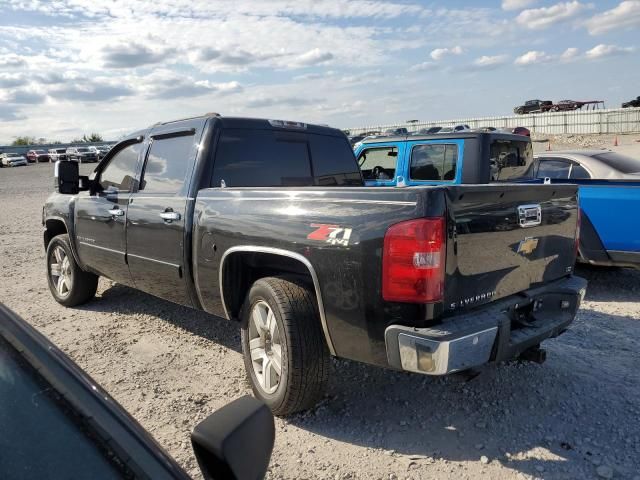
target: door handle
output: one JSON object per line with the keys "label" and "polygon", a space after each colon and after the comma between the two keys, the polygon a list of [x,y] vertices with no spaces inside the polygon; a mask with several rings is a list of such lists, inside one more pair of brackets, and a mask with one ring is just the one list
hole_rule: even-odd
{"label": "door handle", "polygon": [[159,214],[160,216],[165,222],[170,223],[170,222],[180,220],[181,216],[180,213],[171,211],[166,211]]}
{"label": "door handle", "polygon": [[121,209],[117,207],[114,208],[107,211],[112,216],[117,217],[122,216],[125,214],[124,210]]}

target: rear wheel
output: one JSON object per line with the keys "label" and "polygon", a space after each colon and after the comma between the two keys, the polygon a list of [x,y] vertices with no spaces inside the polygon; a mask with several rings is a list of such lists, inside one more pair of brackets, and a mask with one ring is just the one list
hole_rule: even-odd
{"label": "rear wheel", "polygon": [[246,371],[255,396],[265,402],[274,414],[284,416],[313,407],[323,395],[328,378],[329,354],[322,332],[315,298],[309,289],[292,280],[276,277],[267,277],[254,282],[243,306],[242,319],[242,345]]}
{"label": "rear wheel", "polygon": [[62,305],[70,307],[82,304],[94,297],[97,290],[98,276],[92,273],[83,271],[76,263],[72,253],[67,233],[53,237],[48,246],[46,252],[48,285],[55,300]]}

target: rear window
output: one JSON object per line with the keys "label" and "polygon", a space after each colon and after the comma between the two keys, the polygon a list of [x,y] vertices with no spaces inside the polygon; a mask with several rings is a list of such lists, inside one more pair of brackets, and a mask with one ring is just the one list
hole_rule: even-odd
{"label": "rear window", "polygon": [[614,152],[607,152],[598,154],[592,156],[601,161],[614,169],[624,173],[640,173],[640,160],[636,159]]}
{"label": "rear window", "polygon": [[221,187],[223,180],[226,187],[322,186],[361,185],[362,181],[352,150],[346,138],[289,131],[229,129],[222,131],[215,157],[212,187]]}
{"label": "rear window", "polygon": [[490,151],[490,159],[491,181],[507,181],[524,178],[533,178],[533,152],[531,143],[526,141],[499,140],[495,140],[491,142]]}

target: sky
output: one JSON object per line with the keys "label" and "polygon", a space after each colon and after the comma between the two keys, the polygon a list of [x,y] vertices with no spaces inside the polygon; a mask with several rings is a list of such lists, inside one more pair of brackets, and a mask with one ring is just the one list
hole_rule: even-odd
{"label": "sky", "polygon": [[564,100],[604,100],[607,107],[618,107],[620,103],[640,95],[640,0],[610,1],[499,0],[493,1],[449,0],[418,1],[331,0],[0,0],[0,145],[22,135],[65,141],[95,131],[110,140],[154,123],[213,112],[224,115],[282,119],[325,124],[341,128],[395,123],[416,119],[423,121],[505,115],[527,99]]}

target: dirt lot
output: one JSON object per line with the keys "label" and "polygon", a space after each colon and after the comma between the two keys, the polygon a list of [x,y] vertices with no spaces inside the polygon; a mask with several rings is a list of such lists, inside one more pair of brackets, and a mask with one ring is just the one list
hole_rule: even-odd
{"label": "dirt lot", "polygon": [[[277,438],[268,478],[435,478],[503,479],[522,478],[578,479],[593,478],[640,479],[640,350],[640,271],[580,269],[590,282],[587,298],[571,331],[545,344],[550,355],[546,364],[512,364],[488,367],[479,377],[467,382],[457,378],[439,379],[382,370],[342,360],[334,361],[327,399],[313,411],[284,420],[276,420]],[[189,442],[190,429],[210,412],[250,391],[244,379],[237,327],[229,322],[187,309],[102,279],[96,299],[81,308],[64,309],[50,297],[46,284],[40,219],[42,204],[53,187],[50,164],[0,170],[0,300],[25,318],[71,356],[127,408],[192,475],[199,476]]]}

